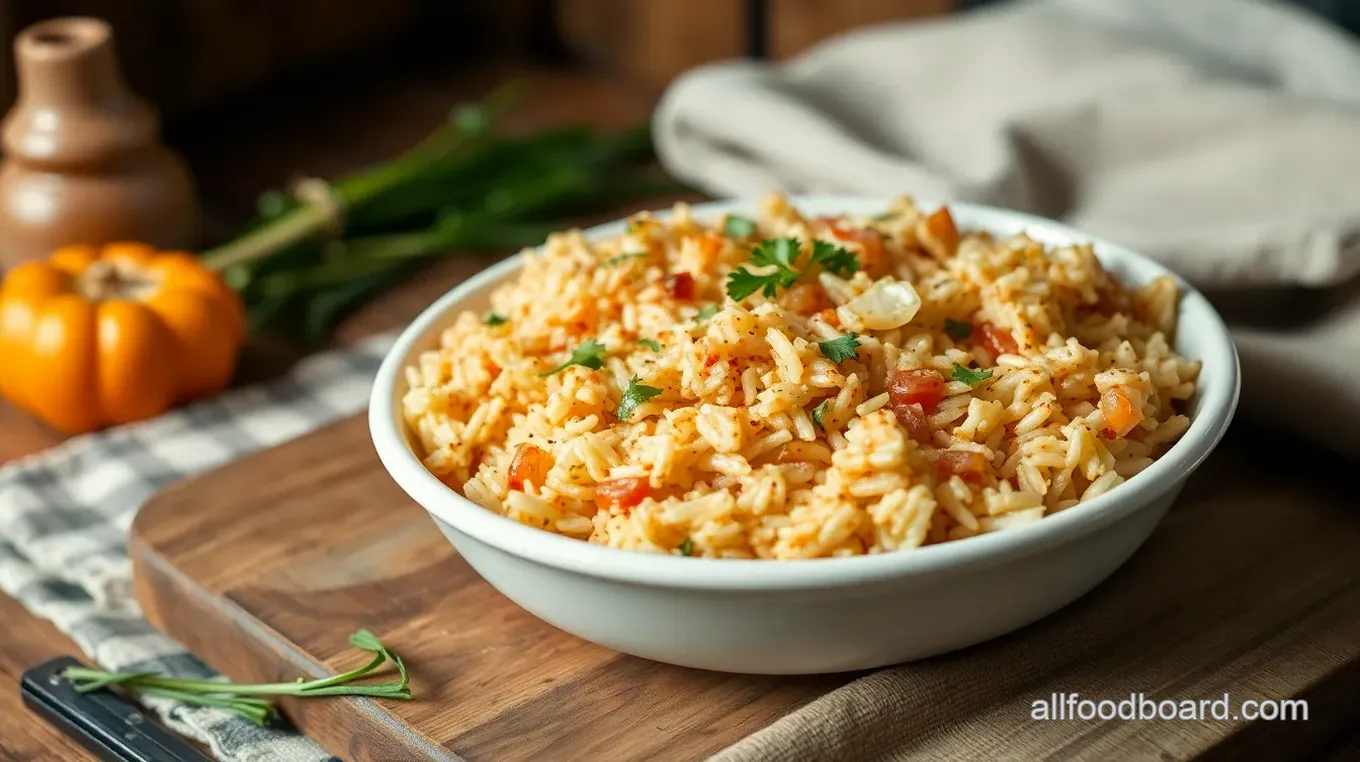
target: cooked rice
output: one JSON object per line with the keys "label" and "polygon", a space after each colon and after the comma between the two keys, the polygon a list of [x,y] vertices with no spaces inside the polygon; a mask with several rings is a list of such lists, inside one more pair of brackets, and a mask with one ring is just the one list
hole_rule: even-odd
{"label": "cooked rice", "polygon": [[[1172,351],[1178,286],[1167,276],[1131,293],[1104,270],[1088,244],[1047,248],[1023,236],[998,241],[985,234],[965,234],[957,246],[905,197],[878,218],[804,219],[780,196],[764,203],[757,236],[745,242],[725,237],[723,219],[700,222],[681,204],[667,222],[638,214],[622,236],[589,242],[579,230],[552,236],[540,251],[527,252],[517,279],[495,290],[491,312],[508,319],[495,327],[467,311],[408,372],[405,418],[420,441],[426,467],[449,486],[492,512],[570,537],[629,550],[726,558],[798,559],[903,550],[1027,524],[1113,489],[1145,468],[1185,432],[1190,420],[1176,409],[1194,393],[1199,366]],[[748,261],[752,240],[781,237],[827,240],[855,254],[862,267],[851,277],[805,274],[794,289],[734,302],[723,292],[728,273]],[[948,380],[956,364],[994,373],[975,387],[949,379],[922,443],[898,420],[886,383],[891,371],[935,368]],[[922,305],[907,325],[874,331],[847,304],[878,281],[913,283]],[[946,333],[945,319],[997,326],[1019,349],[992,357],[983,342]],[[608,347],[602,368],[575,366],[544,377],[588,337]],[[620,422],[614,412],[633,377],[662,391]],[[1135,426],[1123,437],[1110,427],[1101,401],[1112,396],[1133,401]],[[526,446],[538,447],[542,465],[516,491],[508,487],[516,452]],[[858,356],[835,364],[817,346],[858,326]],[[596,493],[598,485],[631,478],[648,496],[628,507]],[[986,472],[951,473],[937,462],[945,450],[979,453]],[[665,278],[683,271],[694,278],[693,299],[671,298]],[[638,343],[647,338],[660,344],[660,353]]]}

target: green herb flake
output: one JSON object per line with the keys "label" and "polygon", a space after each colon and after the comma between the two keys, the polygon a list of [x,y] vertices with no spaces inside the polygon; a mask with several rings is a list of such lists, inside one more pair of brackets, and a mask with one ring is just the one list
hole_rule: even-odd
{"label": "green herb flake", "polygon": [[729,237],[736,238],[745,238],[749,237],[755,233],[757,227],[755,222],[751,219],[735,215],[730,215],[725,218],[723,228],[724,234]]}
{"label": "green herb flake", "polygon": [[642,339],[639,339],[637,343],[641,346],[649,349],[654,352],[660,352],[661,348],[658,342],[655,339],[646,338]]}
{"label": "green herb flake", "polygon": [[616,415],[620,421],[626,421],[641,404],[661,394],[663,389],[641,384],[639,377],[634,376],[629,382],[621,397],[619,405],[616,411]]}
{"label": "green herb flake", "polygon": [[593,338],[587,340],[573,350],[567,362],[539,375],[545,377],[553,375],[573,365],[578,365],[597,370],[603,366],[606,351],[606,347]]}
{"label": "green herb flake", "polygon": [[825,241],[814,241],[810,262],[821,265],[823,270],[841,276],[847,276],[859,271],[859,261],[852,253],[845,249]]}
{"label": "green herb flake", "polygon": [[945,332],[951,337],[957,340],[967,339],[972,333],[972,327],[971,323],[964,321],[959,321],[948,318],[946,318],[944,325]]}
{"label": "green herb flake", "polygon": [[974,371],[955,363],[951,375],[953,380],[961,382],[967,385],[971,388],[974,388],[986,380],[993,376],[993,371],[989,369]]}
{"label": "green herb flake", "polygon": [[648,256],[647,252],[637,252],[633,253],[622,254],[603,260],[600,264],[601,267],[613,267],[628,261],[641,258]]}
{"label": "green herb flake", "polygon": [[691,538],[686,537],[684,541],[680,544],[679,549],[682,555],[688,557],[693,556],[693,543]]}
{"label": "green herb flake", "polygon": [[812,410],[811,416],[814,423],[819,429],[825,430],[823,419],[831,401],[830,399],[825,399]]}
{"label": "green herb flake", "polygon": [[719,308],[717,304],[709,304],[699,310],[695,317],[696,322],[702,322],[712,318],[718,312]]}
{"label": "green herb flake", "polygon": [[897,210],[888,210],[876,215],[872,219],[875,221],[886,221],[897,217],[899,213]]}
{"label": "green herb flake", "polygon": [[484,325],[494,327],[506,324],[510,320],[506,317],[493,312],[488,314],[483,321]]}
{"label": "green herb flake", "polygon": [[822,354],[833,362],[840,363],[849,359],[855,358],[860,344],[855,333],[851,332],[832,340],[817,342]]}

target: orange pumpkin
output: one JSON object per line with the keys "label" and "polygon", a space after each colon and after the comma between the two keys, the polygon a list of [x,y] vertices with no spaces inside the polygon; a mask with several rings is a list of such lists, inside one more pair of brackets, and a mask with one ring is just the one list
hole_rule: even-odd
{"label": "orange pumpkin", "polygon": [[179,403],[220,392],[231,379],[246,330],[244,311],[237,293],[188,253],[159,251],[140,243],[111,243],[102,247],[68,246],[55,251],[47,260],[26,262],[11,269],[0,283],[0,393],[64,433],[75,434],[155,416]]}

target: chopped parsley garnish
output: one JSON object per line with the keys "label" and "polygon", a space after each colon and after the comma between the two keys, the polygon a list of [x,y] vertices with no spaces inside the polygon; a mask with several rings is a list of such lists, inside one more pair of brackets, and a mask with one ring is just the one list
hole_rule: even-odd
{"label": "chopped parsley garnish", "polygon": [[616,411],[616,415],[620,421],[625,421],[630,417],[637,407],[648,400],[661,394],[663,390],[659,388],[641,384],[638,377],[634,376],[629,382],[621,397],[619,405]]}
{"label": "chopped parsley garnish", "polygon": [[551,370],[540,374],[540,376],[550,376],[574,365],[578,365],[597,370],[603,366],[606,352],[606,347],[593,338],[587,340],[571,352],[569,359],[564,363]]}
{"label": "chopped parsley garnish", "polygon": [[493,327],[502,325],[508,322],[508,318],[493,312],[488,314],[483,321],[485,325]]}
{"label": "chopped parsley garnish", "polygon": [[647,252],[636,252],[632,253],[621,254],[607,259],[601,262],[601,267],[612,267],[627,261],[648,256]]}
{"label": "chopped parsley garnish", "polygon": [[817,428],[825,430],[823,419],[831,400],[825,399],[813,409],[811,415],[812,419]]}
{"label": "chopped parsley garnish", "polygon": [[[773,298],[780,288],[788,289],[806,270],[794,269],[801,250],[801,242],[793,237],[761,241],[753,250],[750,259],[753,265],[761,267],[774,267],[770,273],[756,274],[743,265],[730,273],[726,286],[726,292],[732,299],[739,301],[759,291],[767,298]],[[826,271],[839,275],[853,274],[859,267],[858,260],[849,251],[824,241],[815,241],[806,266],[820,265]]]}
{"label": "chopped parsley garnish", "polygon": [[965,321],[959,321],[948,318],[946,318],[944,325],[945,332],[951,337],[957,340],[968,338],[972,332],[972,325]]}
{"label": "chopped parsley garnish", "polygon": [[855,333],[849,332],[835,339],[819,342],[818,345],[823,355],[835,363],[840,363],[846,360],[856,357],[857,351],[860,344]]}
{"label": "chopped parsley garnish", "polygon": [[726,236],[737,238],[743,238],[748,237],[754,234],[756,230],[756,223],[748,218],[734,215],[730,215],[725,218],[723,230]]}
{"label": "chopped parsley garnish", "polygon": [[814,242],[810,263],[820,264],[824,270],[841,276],[854,274],[859,268],[859,263],[857,258],[847,250],[830,243],[818,240]]}
{"label": "chopped parsley garnish", "polygon": [[656,340],[648,338],[638,339],[638,344],[651,350],[654,352],[660,352],[661,348],[659,344]]}
{"label": "chopped parsley garnish", "polygon": [[951,376],[953,380],[961,382],[967,385],[971,388],[976,386],[993,376],[993,371],[989,369],[974,371],[955,363],[953,369]]}
{"label": "chopped parsley garnish", "polygon": [[719,308],[716,304],[709,304],[699,310],[695,317],[695,321],[705,321],[713,317],[717,312]]}
{"label": "chopped parsley garnish", "polygon": [[684,541],[680,544],[679,549],[682,555],[688,557],[693,555],[693,543],[691,538],[686,537]]}

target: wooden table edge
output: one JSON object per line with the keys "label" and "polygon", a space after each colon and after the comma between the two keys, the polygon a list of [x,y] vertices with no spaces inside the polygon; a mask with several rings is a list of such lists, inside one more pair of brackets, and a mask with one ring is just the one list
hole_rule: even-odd
{"label": "wooden table edge", "polygon": [[[129,530],[128,551],[132,567],[133,593],[149,624],[176,640],[199,659],[235,682],[269,682],[292,679],[297,676],[323,677],[327,674],[304,656],[297,646],[227,599],[225,605],[159,556],[144,536],[143,521],[157,513],[192,509],[175,502],[187,486],[228,466],[223,466],[170,485],[153,495],[139,511]],[[327,697],[322,701],[346,703],[346,717],[371,726],[371,733],[354,732],[354,738],[398,738],[403,747],[382,752],[401,752],[409,756],[392,758],[419,758],[447,762],[463,762],[462,758],[444,747],[432,745],[409,727],[396,721],[376,706],[375,700],[361,697]],[[238,639],[234,644],[224,639],[205,640],[185,637],[186,631],[174,626],[175,619],[167,615],[169,605],[180,607],[186,599],[195,608],[191,615],[221,622],[223,632],[238,628],[256,633],[254,640]],[[324,714],[313,700],[283,697],[278,702],[295,728],[315,742],[326,734],[314,732],[313,724],[323,721]],[[291,441],[311,437],[356,416],[350,416]],[[326,747],[330,753],[342,756],[353,751]],[[168,594],[178,588],[179,595]],[[242,650],[232,652],[234,645]]]}

